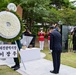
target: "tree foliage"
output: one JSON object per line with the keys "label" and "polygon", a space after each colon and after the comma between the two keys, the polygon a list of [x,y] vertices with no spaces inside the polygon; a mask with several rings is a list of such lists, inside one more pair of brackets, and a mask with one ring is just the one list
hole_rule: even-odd
{"label": "tree foliage", "polygon": [[61,18],[61,20],[64,24],[69,25],[76,25],[76,10],[73,10],[69,8],[65,8],[62,10],[58,12],[61,14],[59,14]]}
{"label": "tree foliage", "polygon": [[71,25],[75,25],[76,23],[75,22],[76,18],[75,14],[76,12],[76,8],[68,1],[70,0],[0,0],[0,10],[4,9],[5,8],[6,10],[8,3],[15,3],[17,5],[21,5],[23,9],[23,19],[26,20],[26,23],[31,26],[35,23],[42,22],[40,23],[49,22],[49,23],[61,21],[65,24]]}
{"label": "tree foliage", "polygon": [[45,16],[48,16],[48,11],[45,7],[49,4],[49,0],[24,0],[26,1],[22,0],[21,0],[22,2],[22,4],[21,4],[24,10],[24,16],[25,14],[24,18],[26,19],[30,19],[30,18],[34,20],[34,21],[38,21],[38,22],[42,20],[43,20],[44,15]]}
{"label": "tree foliage", "polygon": [[61,9],[62,6],[68,7],[70,3],[69,0],[51,0],[51,4],[56,5],[57,10],[58,9]]}

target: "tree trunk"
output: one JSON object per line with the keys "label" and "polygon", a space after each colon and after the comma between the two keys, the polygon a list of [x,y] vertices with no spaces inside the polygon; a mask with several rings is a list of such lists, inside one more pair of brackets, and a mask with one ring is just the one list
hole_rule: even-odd
{"label": "tree trunk", "polygon": [[31,31],[33,26],[33,22],[34,23],[32,18],[31,17],[29,22],[31,23],[29,23],[30,25],[29,24],[30,30]]}

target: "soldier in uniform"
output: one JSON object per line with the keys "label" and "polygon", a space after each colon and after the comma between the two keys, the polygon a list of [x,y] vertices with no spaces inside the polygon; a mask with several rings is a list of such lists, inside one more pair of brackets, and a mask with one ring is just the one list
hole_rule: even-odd
{"label": "soldier in uniform", "polygon": [[[18,70],[20,68],[20,64],[18,56],[17,58],[14,58],[15,65],[10,68],[13,68],[14,70]],[[22,48],[22,44],[21,44],[20,40],[16,40],[17,45],[19,50]],[[15,42],[12,42],[12,44],[15,44]],[[22,39],[22,36],[21,37]]]}
{"label": "soldier in uniform", "polygon": [[40,49],[43,50],[44,46],[44,40],[45,32],[43,32],[43,28],[40,28],[40,31],[38,33],[40,46]]}

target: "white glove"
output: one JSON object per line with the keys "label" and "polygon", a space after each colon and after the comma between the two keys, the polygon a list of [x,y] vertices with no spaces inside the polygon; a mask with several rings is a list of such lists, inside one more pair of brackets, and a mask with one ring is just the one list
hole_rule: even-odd
{"label": "white glove", "polygon": [[52,50],[49,51],[52,52]]}

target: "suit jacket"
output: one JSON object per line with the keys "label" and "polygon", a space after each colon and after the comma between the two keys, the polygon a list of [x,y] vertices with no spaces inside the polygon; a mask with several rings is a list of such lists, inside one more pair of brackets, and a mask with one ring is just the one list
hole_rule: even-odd
{"label": "suit jacket", "polygon": [[53,52],[60,51],[61,52],[62,51],[62,47],[61,42],[62,44],[61,34],[57,31],[54,30],[51,34],[50,32],[50,48]]}

